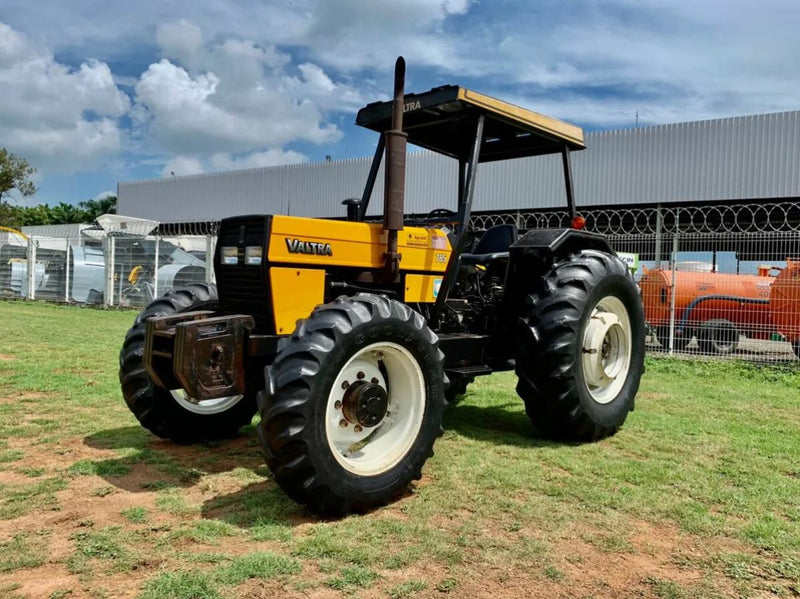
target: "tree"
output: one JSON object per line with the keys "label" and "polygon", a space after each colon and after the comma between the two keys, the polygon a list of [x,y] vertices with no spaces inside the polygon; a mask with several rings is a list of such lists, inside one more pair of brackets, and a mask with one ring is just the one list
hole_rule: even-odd
{"label": "tree", "polygon": [[86,214],[86,222],[92,222],[99,216],[106,214],[116,214],[117,197],[114,195],[109,195],[104,197],[80,202],[78,205]]}
{"label": "tree", "polygon": [[0,148],[0,203],[4,203],[3,197],[13,189],[17,189],[23,196],[30,196],[36,193],[36,187],[30,177],[37,171],[24,158],[18,157],[4,148]]}

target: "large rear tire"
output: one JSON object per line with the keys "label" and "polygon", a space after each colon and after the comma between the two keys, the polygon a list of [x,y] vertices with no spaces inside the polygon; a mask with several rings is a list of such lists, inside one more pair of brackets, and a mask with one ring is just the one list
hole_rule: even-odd
{"label": "large rear tire", "polygon": [[585,250],[554,265],[550,272],[534,281],[516,331],[516,372],[518,376],[517,392],[525,403],[526,411],[534,426],[546,437],[563,440],[590,441],[614,435],[632,409],[644,367],[645,327],[642,306],[636,286],[625,264],[615,256],[594,250]]}
{"label": "large rear tire", "polygon": [[180,389],[168,390],[156,385],[144,367],[143,354],[147,319],[152,316],[160,316],[200,310],[216,310],[218,306],[217,291],[214,285],[192,284],[183,288],[174,290],[155,300],[139,314],[126,336],[120,355],[120,366],[119,377],[125,402],[142,425],[159,437],[184,442],[230,437],[240,428],[251,421],[256,409],[254,392],[228,397],[198,402],[194,402]]}
{"label": "large rear tire", "polygon": [[258,431],[266,461],[277,482],[290,497],[317,512],[336,515],[382,505],[406,489],[411,480],[420,479],[422,466],[433,453],[433,443],[441,431],[445,382],[442,353],[438,347],[438,338],[427,326],[422,316],[400,302],[369,294],[359,294],[316,307],[309,318],[299,321],[293,334],[282,341],[275,362],[265,370],[266,385],[258,400],[261,417]]}

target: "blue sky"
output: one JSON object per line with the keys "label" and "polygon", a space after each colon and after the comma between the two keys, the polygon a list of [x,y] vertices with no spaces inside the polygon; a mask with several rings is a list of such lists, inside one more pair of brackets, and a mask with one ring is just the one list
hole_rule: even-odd
{"label": "blue sky", "polygon": [[800,78],[795,64],[800,53],[800,4],[794,0],[695,0],[691,2],[660,0],[493,0],[285,0],[281,2],[216,0],[143,0],[127,4],[89,0],[0,0],[0,146],[28,159],[37,169],[38,195],[28,199],[14,198],[15,203],[75,203],[116,189],[116,182],[231,169],[370,155],[376,138],[352,125],[358,106],[390,95],[394,58],[401,53],[407,60],[407,91],[419,91],[447,83],[458,83],[595,130],[633,126],[637,111],[641,125],[800,109]]}

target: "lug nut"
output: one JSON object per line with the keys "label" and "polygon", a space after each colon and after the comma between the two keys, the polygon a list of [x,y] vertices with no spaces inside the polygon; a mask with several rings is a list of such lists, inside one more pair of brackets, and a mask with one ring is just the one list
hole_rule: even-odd
{"label": "lug nut", "polygon": [[360,370],[357,374],[357,378],[360,380],[365,378],[365,373],[361,371]]}
{"label": "lug nut", "polygon": [[339,426],[342,428],[346,428],[348,427],[348,423],[347,420],[343,419],[341,420],[340,421]]}
{"label": "lug nut", "polygon": [[347,389],[349,386],[350,385],[348,381],[346,380],[342,382],[342,389]]}
{"label": "lug nut", "polygon": [[341,410],[342,406],[342,402],[337,400],[334,405],[335,409],[337,410]]}
{"label": "lug nut", "polygon": [[354,427],[354,431],[357,433],[363,432],[362,431],[363,429],[361,425],[357,425]]}
{"label": "lug nut", "polygon": [[379,382],[379,381],[376,377],[372,377],[371,379],[371,383],[374,384],[378,384]]}

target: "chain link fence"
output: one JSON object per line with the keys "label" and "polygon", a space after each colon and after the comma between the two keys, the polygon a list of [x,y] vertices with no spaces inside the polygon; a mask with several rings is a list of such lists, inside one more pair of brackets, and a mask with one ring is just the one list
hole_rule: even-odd
{"label": "chain link fence", "polygon": [[112,216],[98,218],[98,225],[62,225],[25,228],[21,231],[0,231],[0,298],[21,298],[112,307],[142,307],[172,289],[190,284],[213,281],[213,256],[217,225],[213,223],[201,223],[160,225],[156,222]]}
{"label": "chain link fence", "polygon": [[[588,230],[606,234],[613,248],[629,262],[640,289],[649,331],[648,349],[656,351],[767,361],[786,361],[800,358],[800,202],[769,202],[756,204],[736,204],[703,206],[581,210]],[[570,226],[567,211],[519,211],[500,214],[479,214],[472,217],[473,227],[481,231],[498,224],[513,223],[522,231],[537,228]]]}
{"label": "chain link fence", "polygon": [[[629,262],[640,289],[649,331],[648,348],[653,351],[785,362],[800,357],[800,202],[774,202],[680,207],[583,209],[587,230],[607,234],[613,248]],[[101,217],[96,226],[31,227],[20,233],[0,232],[0,296],[97,305],[142,307],[173,288],[191,283],[215,281],[212,265],[217,223],[158,223],[120,217]],[[564,210],[473,214],[471,223],[477,233],[499,224],[513,223],[522,231],[546,227],[568,227],[570,218]]]}

